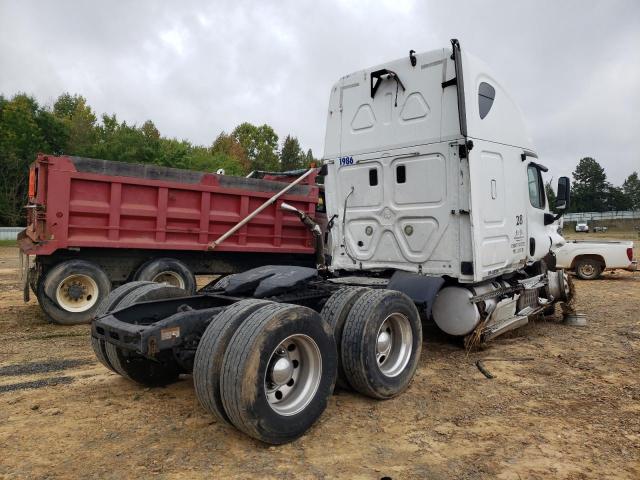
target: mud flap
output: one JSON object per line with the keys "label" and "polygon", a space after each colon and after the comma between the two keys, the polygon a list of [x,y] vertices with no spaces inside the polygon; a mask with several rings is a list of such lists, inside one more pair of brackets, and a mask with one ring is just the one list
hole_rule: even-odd
{"label": "mud flap", "polygon": [[20,277],[22,282],[23,294],[23,301],[27,304],[30,300],[30,275],[32,274],[29,263],[29,256],[19,250],[19,257]]}

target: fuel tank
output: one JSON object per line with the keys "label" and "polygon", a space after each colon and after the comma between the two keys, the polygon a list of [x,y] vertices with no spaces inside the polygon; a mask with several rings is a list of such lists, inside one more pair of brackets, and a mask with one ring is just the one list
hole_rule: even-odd
{"label": "fuel tank", "polygon": [[[467,287],[454,286],[446,287],[439,292],[433,305],[432,316],[439,328],[449,335],[464,336],[472,332],[482,319],[482,314],[479,307],[482,303],[473,303],[469,300],[474,296],[485,294],[504,286],[506,286],[498,282],[489,282]],[[496,308],[497,298],[491,298],[484,301],[485,311],[490,313]]]}

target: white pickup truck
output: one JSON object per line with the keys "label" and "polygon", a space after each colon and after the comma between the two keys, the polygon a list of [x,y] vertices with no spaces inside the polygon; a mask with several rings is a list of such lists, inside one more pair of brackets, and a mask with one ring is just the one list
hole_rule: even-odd
{"label": "white pickup truck", "polygon": [[623,269],[633,271],[637,270],[637,261],[633,259],[633,241],[603,241],[573,240],[553,249],[555,254],[557,267],[574,271],[578,278],[586,280],[597,279],[604,270]]}

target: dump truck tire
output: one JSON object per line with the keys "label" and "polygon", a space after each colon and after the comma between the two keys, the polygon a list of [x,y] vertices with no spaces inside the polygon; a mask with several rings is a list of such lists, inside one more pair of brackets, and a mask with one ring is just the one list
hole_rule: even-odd
{"label": "dump truck tire", "polygon": [[108,296],[111,290],[111,283],[106,273],[96,264],[83,260],[69,260],[56,265],[38,280],[37,291],[37,298],[41,307],[54,324],[70,325],[90,323],[101,301]]}
{"label": "dump truck tire", "polygon": [[341,342],[344,324],[351,310],[357,299],[370,289],[363,287],[343,287],[334,293],[327,301],[323,307],[321,313],[321,317],[332,327],[337,348],[338,354],[338,373],[336,383],[337,386],[343,389],[348,389],[350,386],[343,370],[341,356]]}
{"label": "dump truck tire", "polygon": [[193,372],[193,378],[196,395],[202,406],[222,421],[231,424],[229,419],[224,409],[220,387],[220,381],[223,358],[231,337],[246,318],[257,310],[271,303],[265,300],[247,299],[233,304],[220,313],[216,315],[206,329],[198,345],[194,361]]}
{"label": "dump truck tire", "polygon": [[196,280],[194,275],[187,265],[178,260],[170,258],[151,259],[145,263],[138,269],[134,275],[134,279],[138,281],[149,281],[159,283],[165,283],[169,285],[183,289],[191,294],[195,294],[196,288]]}
{"label": "dump truck tire", "polygon": [[[151,282],[140,281],[142,282],[132,282],[124,284],[114,290],[101,302],[96,311],[94,318],[96,318],[109,313],[114,310],[122,299],[131,292],[145,285],[151,284]],[[91,344],[97,359],[107,368],[115,372],[107,357],[105,343],[104,339],[91,336]]]}
{"label": "dump truck tire", "polygon": [[401,292],[390,290],[371,290],[366,292],[355,302],[345,323],[341,343],[342,364],[349,384],[357,391],[372,398],[383,399],[392,398],[406,389],[412,380],[420,357],[422,341],[422,327],[418,311],[410,298]]}
{"label": "dump truck tire", "polygon": [[270,444],[283,444],[300,437],[322,414],[333,390],[337,371],[337,355],[332,329],[316,312],[306,307],[287,304],[271,304],[257,310],[242,323],[231,339],[224,356],[221,380],[221,387],[224,409],[233,425],[250,436]]}
{"label": "dump truck tire", "polygon": [[[105,342],[105,349],[109,363],[118,374],[135,382],[147,386],[161,386],[177,381],[182,369],[168,351],[163,357],[156,360],[152,360],[137,354],[126,351],[109,342]],[[118,309],[127,307],[139,302],[183,297],[190,295],[185,291],[176,287],[155,283],[151,283],[134,290],[124,296],[118,305]]]}

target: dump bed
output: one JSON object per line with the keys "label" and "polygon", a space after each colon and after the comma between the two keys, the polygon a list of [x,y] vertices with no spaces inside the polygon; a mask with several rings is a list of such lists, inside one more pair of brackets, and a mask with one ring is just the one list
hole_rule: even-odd
{"label": "dump bed", "polygon": [[[205,251],[206,247],[287,185],[283,182],[221,175],[162,167],[67,156],[40,155],[31,167],[29,186],[28,224],[20,239],[20,248],[27,254],[48,255],[60,249],[90,247],[128,249],[152,249]],[[312,254],[314,250],[312,236],[296,216],[281,210],[280,203],[286,202],[314,217],[320,192],[315,183],[316,174],[312,174],[301,184],[295,186],[219,246],[215,251]]]}

